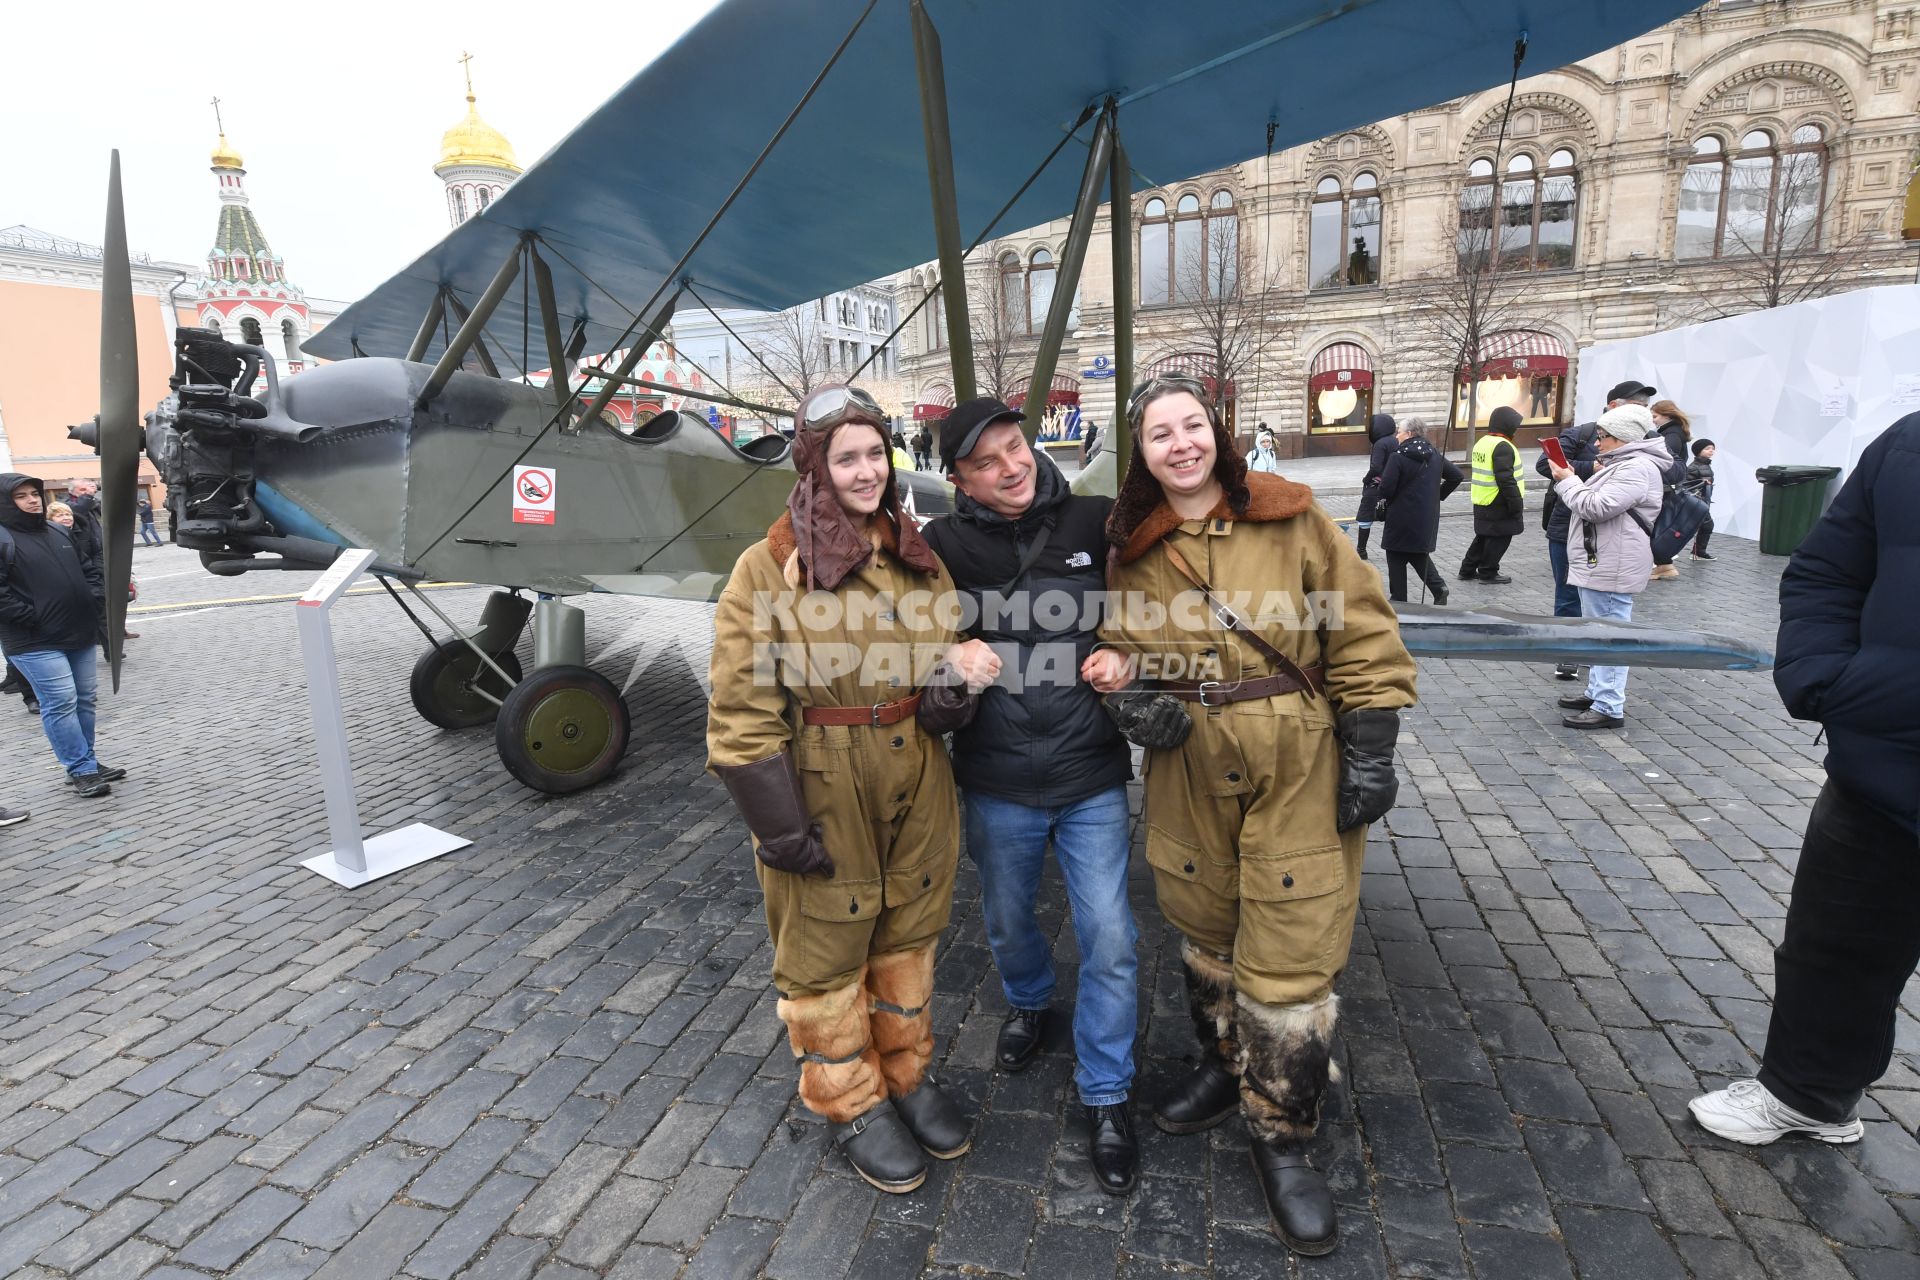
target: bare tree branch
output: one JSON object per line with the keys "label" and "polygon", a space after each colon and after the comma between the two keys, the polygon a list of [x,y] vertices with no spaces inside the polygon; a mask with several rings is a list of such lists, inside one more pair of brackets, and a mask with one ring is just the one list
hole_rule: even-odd
{"label": "bare tree branch", "polygon": [[[1162,335],[1150,350],[1147,366],[1172,357],[1189,357],[1191,371],[1213,382],[1214,411],[1224,419],[1229,388],[1240,398],[1257,401],[1256,388],[1248,385],[1267,351],[1284,336],[1284,327],[1268,323],[1266,299],[1280,287],[1278,270],[1270,267],[1264,277],[1249,279],[1257,266],[1241,247],[1237,219],[1209,219],[1201,242],[1188,247],[1174,267],[1174,299],[1185,307],[1177,335]],[[1235,228],[1231,234],[1222,234],[1225,227]]]}
{"label": "bare tree branch", "polygon": [[1003,240],[982,245],[967,268],[967,294],[978,393],[1006,402],[1019,392],[1021,380],[1031,374],[1034,340],[1028,333],[1024,273],[1005,278],[1020,285],[1018,298],[1008,297],[1009,287],[1001,275],[1000,258],[1015,251]]}

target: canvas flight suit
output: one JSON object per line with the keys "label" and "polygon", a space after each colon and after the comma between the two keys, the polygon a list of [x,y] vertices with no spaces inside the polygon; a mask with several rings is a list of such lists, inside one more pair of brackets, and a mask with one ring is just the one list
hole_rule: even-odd
{"label": "canvas flight suit", "polygon": [[[1335,827],[1339,758],[1334,719],[1341,712],[1364,708],[1399,708],[1414,702],[1415,669],[1377,575],[1354,555],[1341,532],[1298,484],[1253,475],[1254,496],[1247,517],[1178,522],[1169,513],[1142,526],[1129,546],[1144,547],[1136,559],[1116,565],[1110,586],[1122,596],[1102,631],[1103,640],[1151,664],[1156,658],[1217,663],[1221,680],[1266,676],[1274,669],[1265,657],[1216,622],[1152,535],[1158,532],[1271,645],[1303,667],[1324,662],[1326,694],[1298,693],[1207,708],[1189,702],[1195,729],[1181,748],[1148,752],[1145,783],[1146,846],[1162,910],[1185,936],[1216,955],[1232,957],[1235,986],[1265,1004],[1298,1004],[1326,993],[1345,964],[1357,910],[1365,827],[1341,833]],[[1124,607],[1128,593],[1163,604],[1182,598],[1203,629],[1187,631],[1177,607],[1160,621]],[[1339,628],[1314,623],[1330,616],[1337,600]]]}
{"label": "canvas flight suit", "polygon": [[803,1058],[801,1095],[810,1107],[831,1119],[847,1119],[918,1084],[932,1049],[929,1014],[934,944],[949,921],[958,847],[957,795],[944,745],[911,717],[887,726],[808,725],[800,711],[809,706],[859,707],[889,703],[915,691],[955,639],[951,577],[916,573],[884,547],[830,593],[792,588],[783,570],[792,552],[791,528],[784,519],[738,561],[716,610],[708,741],[710,766],[750,764],[789,749],[795,758],[808,811],[835,866],[832,876],[796,875],[755,862],[774,950],[773,978],[795,1053]]}

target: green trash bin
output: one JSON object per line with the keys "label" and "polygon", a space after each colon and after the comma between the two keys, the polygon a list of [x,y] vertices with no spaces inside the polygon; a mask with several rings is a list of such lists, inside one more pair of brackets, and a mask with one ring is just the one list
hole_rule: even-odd
{"label": "green trash bin", "polygon": [[1760,552],[1769,555],[1791,555],[1824,513],[1832,483],[1842,469],[1835,467],[1792,465],[1776,465],[1757,469],[1756,478],[1763,488]]}

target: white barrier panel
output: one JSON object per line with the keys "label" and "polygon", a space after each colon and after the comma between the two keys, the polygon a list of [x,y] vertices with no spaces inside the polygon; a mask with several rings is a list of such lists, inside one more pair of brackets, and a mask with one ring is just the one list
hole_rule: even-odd
{"label": "white barrier panel", "polygon": [[294,606],[306,673],[310,711],[324,791],[331,849],[300,864],[350,889],[473,843],[420,822],[362,841],[340,695],[337,665],[330,625],[330,609],[375,558],[373,550],[356,548],[344,551]]}
{"label": "white barrier panel", "polygon": [[1658,388],[1656,399],[1669,399],[1689,415],[1694,437],[1714,440],[1716,485],[1712,506],[1716,535],[1758,538],[1762,495],[1755,469],[1780,463],[1837,466],[1849,473],[1868,443],[1901,417],[1920,410],[1920,286],[1902,285],[1860,290],[1623,340],[1598,343],[1580,350],[1576,421],[1592,422],[1604,408],[1607,389],[1631,378]]}

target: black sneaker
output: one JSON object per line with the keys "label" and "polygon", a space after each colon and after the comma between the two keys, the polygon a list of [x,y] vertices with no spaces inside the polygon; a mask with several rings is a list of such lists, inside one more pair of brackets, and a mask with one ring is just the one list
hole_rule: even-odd
{"label": "black sneaker", "polygon": [[1716,558],[1709,553],[1701,551],[1695,551],[1691,553],[1691,558],[1702,560],[1712,560]]}
{"label": "black sneaker", "polygon": [[102,766],[99,771],[98,776],[104,782],[110,783],[120,781],[128,776],[127,770],[123,768]]}
{"label": "black sneaker", "polygon": [[1572,664],[1562,663],[1556,665],[1554,672],[1555,678],[1566,681],[1571,681],[1579,678],[1579,666]]}
{"label": "black sneaker", "polygon": [[69,775],[69,783],[81,797],[91,798],[110,794],[111,787],[99,772],[82,775]]}
{"label": "black sneaker", "polygon": [[1029,1010],[1016,1008],[1010,1011],[998,1034],[995,1059],[1002,1070],[1015,1073],[1025,1070],[1039,1053],[1043,1043],[1049,1019],[1049,1009]]}
{"label": "black sneaker", "polygon": [[10,826],[28,820],[30,816],[29,810],[13,810],[0,806],[0,827]]}

